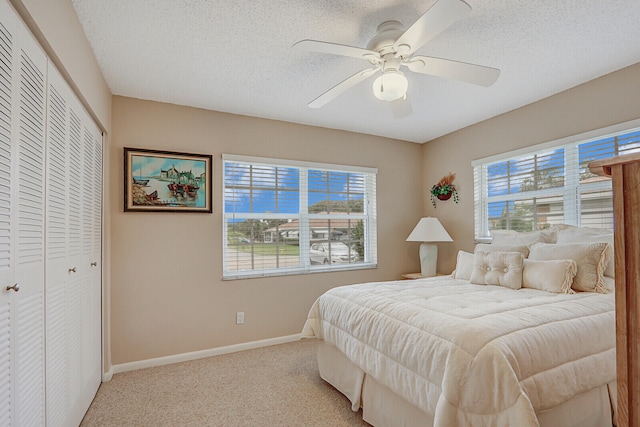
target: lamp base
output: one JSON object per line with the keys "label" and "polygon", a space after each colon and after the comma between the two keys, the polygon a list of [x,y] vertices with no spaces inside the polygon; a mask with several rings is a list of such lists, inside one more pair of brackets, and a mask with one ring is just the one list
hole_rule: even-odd
{"label": "lamp base", "polygon": [[436,276],[437,262],[437,256],[438,248],[436,244],[424,242],[420,244],[419,252],[421,271],[422,276],[427,277],[431,277]]}

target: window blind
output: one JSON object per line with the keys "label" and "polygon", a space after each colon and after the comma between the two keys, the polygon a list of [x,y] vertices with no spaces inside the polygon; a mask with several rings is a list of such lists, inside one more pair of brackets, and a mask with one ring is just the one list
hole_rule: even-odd
{"label": "window blind", "polygon": [[588,164],[594,160],[640,151],[640,127],[569,142],[563,141],[557,144],[545,144],[543,148],[537,147],[528,152],[521,150],[511,157],[508,152],[503,156],[473,162],[474,174],[475,227],[476,239],[481,240],[489,238],[491,230],[504,229],[520,231],[528,231],[548,228],[561,223],[598,228],[613,229],[613,213],[611,183],[608,178],[597,176],[589,171]]}
{"label": "window blind", "polygon": [[224,179],[224,219],[223,258],[225,278],[253,277],[372,267],[377,263],[376,230],[375,169],[227,155],[223,155]]}

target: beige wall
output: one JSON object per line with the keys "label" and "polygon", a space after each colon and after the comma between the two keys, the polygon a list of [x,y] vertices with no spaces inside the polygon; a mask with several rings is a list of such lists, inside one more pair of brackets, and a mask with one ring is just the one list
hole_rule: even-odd
{"label": "beige wall", "polygon": [[[425,216],[437,216],[455,241],[451,244],[440,244],[439,271],[451,271],[455,266],[457,250],[474,250],[473,174],[471,164],[473,160],[606,127],[640,118],[640,63],[537,102],[450,134],[423,145],[423,181],[425,185],[423,199]],[[458,205],[451,202],[438,202],[435,209],[431,206],[428,190],[444,175],[449,172],[457,173],[455,183],[459,191],[460,201]]]}
{"label": "beige wall", "polygon": [[[337,285],[369,281],[399,279],[401,274],[418,270],[417,244],[404,242],[422,212],[422,170],[421,145],[376,137],[120,97],[113,97],[113,136],[109,154],[113,160],[109,172],[115,184],[110,188],[112,229],[111,330],[113,364],[117,364],[295,334],[299,333],[312,303],[321,293]],[[378,168],[377,187],[378,217],[378,269],[227,281],[222,281],[222,188],[221,153],[236,154],[374,167]],[[213,154],[213,214],[123,212],[123,150],[124,146],[140,148]],[[245,311],[245,325],[235,325],[236,311]]]}

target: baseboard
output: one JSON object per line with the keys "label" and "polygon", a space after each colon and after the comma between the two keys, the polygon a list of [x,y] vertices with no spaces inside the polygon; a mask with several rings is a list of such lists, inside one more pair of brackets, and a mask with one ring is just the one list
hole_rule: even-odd
{"label": "baseboard", "polygon": [[113,370],[113,366],[107,371],[103,372],[102,381],[103,382],[108,382],[111,380],[114,373]]}
{"label": "baseboard", "polygon": [[[110,381],[113,374],[116,374],[141,369],[159,366],[204,358],[214,356],[236,352],[292,342],[299,340],[302,334],[293,335],[267,339],[221,347],[162,357],[121,364],[113,365],[108,376]],[[103,380],[107,381],[107,375],[105,375]]]}

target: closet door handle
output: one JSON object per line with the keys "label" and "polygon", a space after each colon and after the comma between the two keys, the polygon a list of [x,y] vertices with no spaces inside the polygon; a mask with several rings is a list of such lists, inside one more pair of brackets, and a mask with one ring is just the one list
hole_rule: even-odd
{"label": "closet door handle", "polygon": [[97,262],[93,262],[92,261],[91,266],[95,266],[93,267],[97,266]]}
{"label": "closet door handle", "polygon": [[7,291],[12,290],[16,292],[18,292],[20,289],[20,287],[18,283],[16,283],[12,286],[6,286],[6,289]]}
{"label": "closet door handle", "polygon": [[75,273],[77,272],[77,268],[75,267],[71,268],[68,270],[71,274],[71,272]]}

